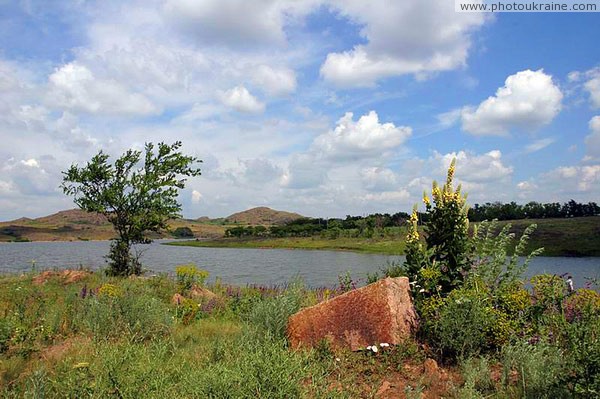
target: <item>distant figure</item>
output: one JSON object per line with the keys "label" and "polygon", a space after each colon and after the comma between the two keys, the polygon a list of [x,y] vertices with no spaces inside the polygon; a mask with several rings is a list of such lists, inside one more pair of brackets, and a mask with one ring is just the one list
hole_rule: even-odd
{"label": "distant figure", "polygon": [[572,277],[573,276],[569,275],[568,274],[566,282],[567,284],[567,288],[568,294],[570,294],[574,292],[574,289]]}

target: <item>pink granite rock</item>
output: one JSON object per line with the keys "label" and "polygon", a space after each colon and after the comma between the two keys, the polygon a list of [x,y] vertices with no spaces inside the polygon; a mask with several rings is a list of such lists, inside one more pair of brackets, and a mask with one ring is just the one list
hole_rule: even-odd
{"label": "pink granite rock", "polygon": [[400,344],[413,333],[417,325],[417,319],[409,289],[409,281],[405,276],[396,278],[387,278],[361,288],[353,290],[311,307],[303,309],[289,318],[287,332],[292,347],[313,346],[325,338],[333,347],[346,347],[352,350],[357,350],[376,343]]}

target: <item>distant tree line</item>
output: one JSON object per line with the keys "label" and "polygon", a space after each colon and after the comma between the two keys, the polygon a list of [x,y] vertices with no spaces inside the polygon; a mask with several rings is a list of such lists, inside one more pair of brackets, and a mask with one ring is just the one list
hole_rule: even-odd
{"label": "distant tree line", "polygon": [[[355,237],[371,238],[376,237],[396,237],[403,236],[406,231],[405,227],[410,215],[404,212],[398,212],[394,214],[384,213],[377,213],[365,216],[353,216],[347,215],[345,219],[337,218],[303,218],[288,222],[284,225],[272,226],[238,226],[226,229],[225,236],[241,238],[246,237],[309,237],[319,235],[324,238]],[[477,222],[485,220],[506,220],[552,218],[564,218],[600,215],[600,207],[595,202],[581,203],[571,200],[565,203],[546,203],[532,202],[522,205],[515,202],[505,203],[498,202],[481,204],[475,204],[468,212],[468,217],[471,222]],[[426,223],[429,217],[427,213],[418,212],[419,223]]]}
{"label": "distant tree line", "polygon": [[403,212],[399,212],[394,214],[384,214],[378,213],[365,216],[353,216],[347,215],[345,219],[337,218],[303,218],[288,222],[283,225],[266,227],[264,226],[238,226],[226,229],[225,234],[226,237],[307,237],[317,235],[321,235],[327,238],[350,237],[366,237],[383,236],[397,233],[398,228],[404,224],[409,217],[407,213]]}
{"label": "distant tree line", "polygon": [[468,216],[469,220],[476,222],[486,220],[506,220],[529,219],[552,218],[565,218],[591,216],[600,215],[600,208],[595,202],[583,203],[579,203],[574,200],[561,204],[557,202],[549,203],[530,202],[524,205],[521,205],[514,202],[507,203],[495,202],[494,203],[476,204],[469,209]]}

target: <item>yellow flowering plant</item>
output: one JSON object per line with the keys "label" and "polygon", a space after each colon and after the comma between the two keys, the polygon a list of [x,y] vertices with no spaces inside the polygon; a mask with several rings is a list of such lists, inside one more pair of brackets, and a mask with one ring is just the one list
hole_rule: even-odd
{"label": "yellow flowering plant", "polygon": [[455,189],[453,183],[455,168],[455,159],[449,167],[445,184],[441,187],[434,181],[432,185],[431,198],[424,192],[423,201],[426,207],[423,240],[418,229],[418,213],[416,205],[411,216],[407,241],[406,269],[413,283],[413,292],[427,296],[435,293],[444,294],[461,285],[469,268],[470,242],[468,232],[468,225],[466,197],[461,191],[460,185]]}

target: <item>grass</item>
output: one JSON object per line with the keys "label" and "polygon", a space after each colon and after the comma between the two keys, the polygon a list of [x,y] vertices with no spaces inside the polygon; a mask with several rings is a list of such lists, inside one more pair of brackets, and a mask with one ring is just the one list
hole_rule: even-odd
{"label": "grass", "polygon": [[317,237],[292,237],[290,238],[271,238],[237,239],[233,238],[212,240],[182,241],[167,243],[166,245],[203,247],[230,248],[258,248],[283,249],[329,250],[350,251],[368,253],[377,253],[395,255],[404,253],[405,244],[402,240],[382,239],[348,238],[328,239]]}
{"label": "grass", "polygon": [[[170,398],[191,397],[214,398],[340,398],[373,397],[384,381],[391,378],[421,390],[423,355],[414,343],[394,347],[376,356],[361,352],[334,351],[325,344],[313,350],[290,350],[285,335],[286,318],[301,307],[318,303],[320,296],[316,290],[306,290],[299,281],[283,287],[235,287],[218,284],[208,287],[217,297],[212,299],[186,299],[178,305],[171,302],[179,288],[176,281],[166,276],[143,278],[109,278],[99,273],[80,273],[76,281],[68,281],[57,272],[47,274],[43,280],[33,274],[0,276],[0,398],[39,397],[53,398],[64,397]],[[436,384],[435,389],[447,391],[449,386]],[[400,368],[407,363],[412,364],[409,371]]]}
{"label": "grass", "polygon": [[[537,224],[538,228],[532,235],[528,247],[530,251],[540,247],[546,248],[541,256],[600,256],[600,217],[584,217],[568,219],[531,219],[499,222],[500,226],[510,222],[513,226],[512,230],[519,237],[527,226],[533,223]],[[380,238],[345,238],[329,239],[316,237],[264,238],[225,238],[209,240],[181,241],[165,244],[169,245],[226,248],[262,248],[328,250],[335,250],[394,255],[404,254],[405,244],[404,239]]]}
{"label": "grass", "polygon": [[[99,273],[79,272],[76,277],[55,272],[44,275],[6,275],[0,277],[0,398],[39,397],[53,398],[64,397],[170,398],[191,397],[214,398],[336,398],[379,397],[378,391],[385,391],[384,397],[508,398],[513,397],[563,397],[564,389],[554,381],[560,376],[571,376],[565,365],[594,365],[600,351],[591,337],[573,340],[574,348],[543,345],[531,346],[521,339],[502,348],[496,356],[467,359],[457,365],[427,371],[425,365],[432,353],[412,339],[378,352],[334,350],[324,342],[313,349],[295,351],[289,348],[285,334],[286,319],[300,308],[318,303],[323,297],[318,290],[308,290],[298,281],[284,287],[235,287],[217,283],[208,287],[216,296],[196,299],[186,298],[178,303],[172,303],[174,294],[180,290],[177,281],[167,276],[127,278],[109,278]],[[587,369],[578,374],[587,378],[585,387],[595,386],[598,369]],[[569,328],[586,327],[581,333],[596,334],[599,328],[573,324]],[[579,345],[579,341],[591,344],[590,348]],[[546,320],[540,326],[551,326]]]}
{"label": "grass", "polygon": [[498,224],[512,223],[514,233],[515,231],[519,237],[526,227],[532,223],[536,223],[538,227],[532,235],[528,248],[532,250],[540,247],[544,247],[544,252],[541,256],[600,256],[600,216],[586,217],[563,219],[534,219],[518,220],[506,222],[501,222]]}

